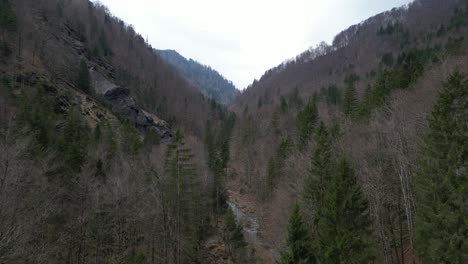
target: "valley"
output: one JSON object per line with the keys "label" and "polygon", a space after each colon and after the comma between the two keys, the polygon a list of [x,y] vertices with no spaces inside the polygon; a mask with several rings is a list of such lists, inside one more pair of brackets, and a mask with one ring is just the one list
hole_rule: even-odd
{"label": "valley", "polygon": [[[218,71],[193,59],[186,59],[178,51],[158,49],[133,26],[115,15],[99,1],[77,0],[0,0],[0,263],[66,263],[70,264],[101,263],[143,264],[168,263],[279,263],[283,264],[328,263],[368,263],[397,264],[466,263],[468,259],[467,203],[468,169],[468,2],[464,0],[415,0],[408,4],[373,16],[338,33],[330,44],[322,42],[269,70],[242,91]],[[231,52],[225,54],[226,67],[233,60]]]}

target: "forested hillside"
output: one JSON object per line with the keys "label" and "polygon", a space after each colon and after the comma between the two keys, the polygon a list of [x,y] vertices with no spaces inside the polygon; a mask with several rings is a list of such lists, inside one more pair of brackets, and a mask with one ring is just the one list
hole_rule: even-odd
{"label": "forested hillside", "polygon": [[377,15],[338,34],[331,45],[323,43],[266,72],[260,80],[254,82],[236,99],[231,108],[239,116],[232,139],[229,188],[230,198],[259,222],[256,245],[258,254],[267,262],[278,260],[282,263],[390,263],[466,263],[467,236],[465,204],[467,200],[466,187],[468,183],[466,170],[468,135],[466,110],[468,101],[468,90],[466,86],[467,67],[468,5],[466,1],[429,1],[420,1]]}
{"label": "forested hillside", "polygon": [[229,105],[239,93],[239,92],[232,83],[232,82],[226,79],[211,67],[203,65],[192,59],[187,59],[175,51],[173,50],[156,50],[155,52],[165,60],[172,65],[188,80],[193,83],[196,87],[200,88],[200,91],[207,96],[213,99],[217,102],[224,105]]}
{"label": "forested hillside", "polygon": [[[202,94],[170,65],[153,52],[153,48],[129,25],[112,15],[105,6],[85,0],[0,0],[0,263],[198,263],[210,256],[207,241],[215,241],[222,246],[231,240],[222,237],[220,232],[224,227],[223,215],[225,211],[214,194],[219,193],[214,170],[216,162],[227,162],[217,154],[227,147],[222,139],[228,137],[234,119],[224,108]],[[223,249],[213,257],[229,260],[234,254]],[[215,145],[210,145],[210,157],[204,140],[208,130]],[[225,231],[238,231],[236,223],[232,224]]]}
{"label": "forested hillside", "polygon": [[85,0],[0,0],[0,263],[125,263],[129,264],[168,263],[466,263],[468,259],[467,189],[468,185],[468,2],[464,0],[416,0],[409,5],[376,15],[338,34],[331,45],[323,43],[268,71],[239,95],[232,84],[208,66],[203,66],[172,51],[157,51],[129,25],[115,16],[102,4]]}

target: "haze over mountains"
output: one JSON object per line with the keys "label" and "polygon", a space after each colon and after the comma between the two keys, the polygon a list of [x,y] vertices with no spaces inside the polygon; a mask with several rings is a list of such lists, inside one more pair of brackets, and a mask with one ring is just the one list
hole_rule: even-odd
{"label": "haze over mountains", "polygon": [[209,263],[464,263],[468,260],[466,210],[468,178],[468,57],[466,41],[468,37],[468,2],[464,0],[417,0],[406,6],[376,15],[339,33],[330,45],[323,43],[270,70],[241,93],[214,69],[183,57],[174,50],[155,50],[134,28],[115,16],[102,4],[85,0],[0,0],[0,263]]}
{"label": "haze over mountains", "polygon": [[203,65],[198,62],[191,59],[186,59],[174,50],[155,50],[155,52],[165,60],[176,68],[181,74],[183,76],[197,87],[199,87],[202,93],[207,96],[224,105],[229,105],[240,92],[236,88],[232,83],[232,82],[226,79],[215,70],[212,69],[208,66]]}

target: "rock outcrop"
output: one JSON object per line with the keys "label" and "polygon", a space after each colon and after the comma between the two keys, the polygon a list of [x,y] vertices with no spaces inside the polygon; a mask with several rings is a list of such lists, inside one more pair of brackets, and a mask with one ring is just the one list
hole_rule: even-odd
{"label": "rock outcrop", "polygon": [[90,71],[96,95],[102,98],[105,103],[108,104],[111,111],[118,115],[130,120],[141,133],[143,137],[150,131],[152,130],[158,133],[163,143],[171,140],[172,136],[172,132],[170,126],[163,120],[137,106],[134,98],[130,94],[130,90],[127,88],[119,86],[110,81],[97,71],[92,69]]}

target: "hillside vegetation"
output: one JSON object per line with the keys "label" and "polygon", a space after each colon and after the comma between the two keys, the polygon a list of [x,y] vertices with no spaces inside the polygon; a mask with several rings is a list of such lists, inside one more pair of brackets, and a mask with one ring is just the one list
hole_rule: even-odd
{"label": "hillside vegetation", "polygon": [[[424,263],[463,263],[466,259],[466,216],[462,204],[466,203],[467,176],[466,171],[467,139],[466,112],[468,91],[465,86],[467,70],[466,39],[468,32],[467,1],[435,1],[415,1],[409,5],[379,14],[338,34],[331,45],[323,43],[268,71],[258,81],[254,81],[235,101],[230,108],[240,116],[234,130],[231,153],[229,189],[236,193],[244,193],[244,204],[253,204],[254,213],[260,221],[262,244],[260,253],[267,262],[278,259],[283,263],[313,263],[312,259],[320,263],[365,263],[375,260],[381,263],[411,263],[422,259]],[[295,203],[299,204],[303,224],[299,223],[297,209],[293,210],[288,224],[288,214]],[[308,243],[310,252],[304,252],[298,245]],[[307,232],[309,237],[304,243],[303,235],[290,232]],[[453,128],[451,132],[445,131],[445,126]]]}
{"label": "hillside vegetation", "polygon": [[218,103],[225,105],[229,105],[239,93],[233,84],[221,75],[215,70],[208,66],[203,65],[192,59],[187,59],[175,51],[173,50],[156,50],[155,52],[165,60],[176,68],[177,68],[181,75],[198,87],[203,94],[214,100]]}
{"label": "hillside vegetation", "polygon": [[468,178],[468,58],[466,40],[468,33],[468,2],[464,0],[417,0],[408,5],[375,16],[338,34],[331,45],[323,43],[268,71],[239,95],[231,83],[208,66],[203,66],[172,51],[157,51],[127,24],[99,3],[86,0],[0,0],[0,263],[125,263],[129,264],[172,263],[466,263],[468,259],[468,226],[466,214]]}

